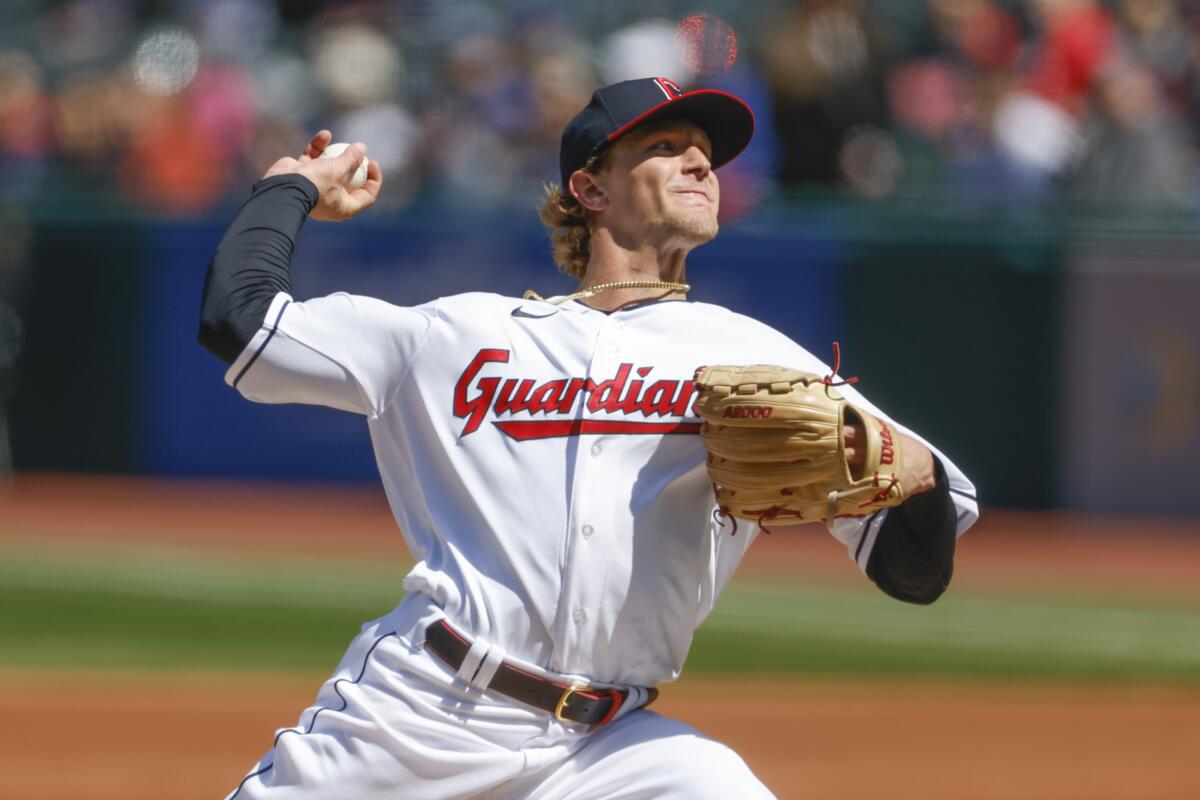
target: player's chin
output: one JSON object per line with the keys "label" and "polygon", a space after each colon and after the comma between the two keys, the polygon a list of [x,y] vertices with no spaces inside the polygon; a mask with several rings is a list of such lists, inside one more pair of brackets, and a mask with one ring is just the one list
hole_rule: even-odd
{"label": "player's chin", "polygon": [[669,224],[679,238],[689,241],[696,245],[703,244],[715,238],[719,228],[715,208],[692,208],[690,209],[678,209],[668,216]]}
{"label": "player's chin", "polygon": [[697,245],[707,243],[716,237],[719,227],[717,219],[715,214],[705,214],[701,215],[693,215],[681,221],[680,232]]}

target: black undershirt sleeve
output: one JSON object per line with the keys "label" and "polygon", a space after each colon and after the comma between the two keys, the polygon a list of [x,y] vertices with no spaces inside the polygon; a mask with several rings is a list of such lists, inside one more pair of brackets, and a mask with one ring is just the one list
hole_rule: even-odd
{"label": "black undershirt sleeve", "polygon": [[914,496],[889,511],[879,531],[867,564],[866,574],[883,592],[896,599],[919,604],[929,604],[938,599],[948,586],[952,575],[957,531],[957,510],[950,493],[948,477],[940,460],[934,456],[936,487],[928,491]]}
{"label": "black undershirt sleeve", "polygon": [[225,234],[208,268],[204,287],[198,340],[203,346],[224,362],[233,363],[259,329],[272,300],[278,292],[291,292],[290,261],[299,229],[320,197],[315,185],[305,177],[294,173],[270,177],[258,182]]}

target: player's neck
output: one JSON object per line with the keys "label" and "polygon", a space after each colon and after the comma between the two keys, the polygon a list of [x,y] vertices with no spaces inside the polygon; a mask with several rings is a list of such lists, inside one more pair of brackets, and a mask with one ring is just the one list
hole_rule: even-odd
{"label": "player's neck", "polygon": [[[580,290],[605,284],[634,281],[682,283],[686,282],[686,263],[687,249],[677,248],[660,251],[648,246],[634,251],[620,247],[604,236],[592,241],[592,251],[586,272],[579,286]],[[624,306],[651,300],[686,299],[683,291],[661,288],[624,288],[610,290],[579,301],[599,310],[612,311]]]}

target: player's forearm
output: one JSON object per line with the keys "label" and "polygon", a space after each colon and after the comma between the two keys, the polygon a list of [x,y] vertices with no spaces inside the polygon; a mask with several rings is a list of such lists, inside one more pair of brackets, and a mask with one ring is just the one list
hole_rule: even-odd
{"label": "player's forearm", "polygon": [[290,264],[296,236],[318,198],[317,188],[307,179],[294,173],[259,180],[224,236],[208,268],[202,300],[199,340],[204,347],[226,363],[232,363],[256,333],[273,298],[280,292],[291,292]]}
{"label": "player's forearm", "polygon": [[880,529],[867,565],[867,575],[888,595],[904,601],[925,604],[934,602],[947,588],[951,579],[957,532],[957,514],[949,489],[949,481],[942,463],[935,457],[936,486],[931,490],[912,496],[890,511]]}

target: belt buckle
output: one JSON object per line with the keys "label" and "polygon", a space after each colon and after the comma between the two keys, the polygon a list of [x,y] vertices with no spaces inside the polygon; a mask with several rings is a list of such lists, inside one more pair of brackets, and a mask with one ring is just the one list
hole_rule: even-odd
{"label": "belt buckle", "polygon": [[555,718],[561,722],[569,722],[573,721],[564,717],[562,713],[569,699],[573,694],[583,692],[590,692],[594,691],[593,687],[586,684],[573,684],[565,689],[555,708]]}

